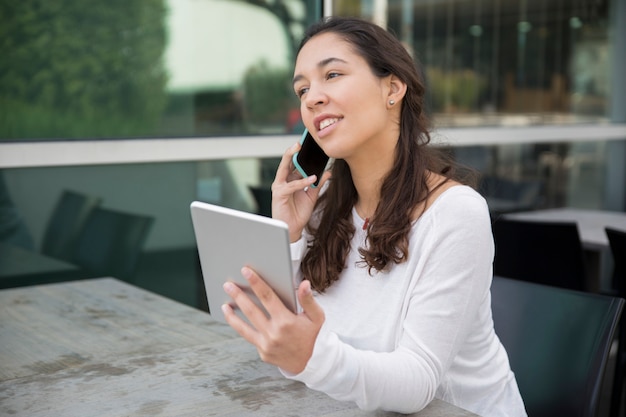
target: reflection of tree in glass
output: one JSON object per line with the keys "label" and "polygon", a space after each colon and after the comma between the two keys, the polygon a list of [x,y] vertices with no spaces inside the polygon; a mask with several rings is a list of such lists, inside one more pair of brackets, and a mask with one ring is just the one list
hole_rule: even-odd
{"label": "reflection of tree in glass", "polygon": [[0,138],[71,138],[149,135],[155,133],[165,102],[166,76],[162,60],[166,38],[164,22],[166,11],[163,0],[121,1],[117,0],[104,2],[23,0],[0,2],[0,37],[1,41],[0,76]]}
{"label": "reflection of tree in glass", "polygon": [[256,125],[275,126],[279,133],[284,129],[288,115],[287,109],[298,105],[291,83],[292,77],[292,71],[287,69],[272,68],[263,61],[248,69],[245,75],[243,100],[247,122]]}
{"label": "reflection of tree in glass", "polygon": [[[301,35],[306,27],[319,17],[319,11],[316,4],[318,2],[303,0],[299,1],[305,11],[302,19],[295,16],[288,4],[294,5],[299,0],[241,0],[242,2],[263,8],[274,14],[283,25],[285,33],[294,55],[299,44]],[[306,22],[304,19],[308,19]]]}
{"label": "reflection of tree in glass", "polygon": [[[289,133],[300,132],[303,127],[298,119],[292,121],[294,112],[299,115],[299,105],[293,92],[291,83],[292,69],[271,68],[266,62],[259,62],[245,72],[243,102],[246,123],[256,127],[264,126],[265,130],[269,129],[278,132],[285,131]],[[319,13],[314,2],[302,0],[302,7],[305,12],[303,17],[298,17],[294,15],[292,6],[299,1],[275,0],[241,0],[245,3],[263,8],[275,15],[282,24],[291,49],[292,56],[288,62],[293,63],[302,33],[307,26],[319,17]]]}

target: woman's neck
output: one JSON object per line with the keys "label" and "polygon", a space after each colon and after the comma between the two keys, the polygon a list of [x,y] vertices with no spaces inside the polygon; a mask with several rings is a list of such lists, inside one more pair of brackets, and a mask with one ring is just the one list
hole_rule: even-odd
{"label": "woman's neck", "polygon": [[357,192],[358,198],[355,207],[359,216],[365,219],[372,217],[377,207],[380,200],[380,195],[382,184],[389,171],[391,164],[386,164],[379,159],[376,161],[372,161],[368,164],[362,164],[356,167],[350,166],[353,183]]}
{"label": "woman's neck", "polygon": [[393,131],[383,136],[372,140],[365,146],[361,148],[349,158],[345,159],[350,169],[353,183],[357,192],[358,198],[356,205],[357,212],[363,219],[367,219],[373,215],[378,205],[380,198],[380,193],[383,182],[388,174],[391,170],[395,161],[395,150],[398,138],[397,132]]}

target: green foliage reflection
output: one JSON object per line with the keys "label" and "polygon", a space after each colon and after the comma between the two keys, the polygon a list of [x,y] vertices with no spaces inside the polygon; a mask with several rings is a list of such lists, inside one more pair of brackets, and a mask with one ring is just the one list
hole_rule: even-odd
{"label": "green foliage reflection", "polygon": [[248,122],[254,125],[279,125],[283,127],[286,121],[285,109],[294,108],[298,108],[298,104],[291,84],[293,69],[272,68],[264,61],[250,68],[245,75],[244,82],[244,100]]}
{"label": "green foliage reflection", "polygon": [[166,9],[162,0],[88,2],[77,0],[5,0],[0,3],[0,139],[34,138],[68,138],[138,136],[155,134],[166,99],[165,87],[167,79],[162,57],[166,41],[165,19]]}

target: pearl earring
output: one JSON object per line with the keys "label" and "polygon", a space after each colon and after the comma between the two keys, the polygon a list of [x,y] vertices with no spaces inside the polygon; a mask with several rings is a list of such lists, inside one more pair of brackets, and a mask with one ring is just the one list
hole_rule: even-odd
{"label": "pearl earring", "polygon": [[394,100],[389,100],[389,105],[392,106],[396,103],[395,102]]}

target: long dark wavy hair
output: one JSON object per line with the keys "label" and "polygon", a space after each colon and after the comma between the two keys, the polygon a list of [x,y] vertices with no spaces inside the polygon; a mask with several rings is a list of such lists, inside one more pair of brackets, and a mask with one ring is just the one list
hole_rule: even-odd
{"label": "long dark wavy hair", "polygon": [[[300,45],[299,50],[312,38],[322,33],[334,33],[350,43],[356,52],[365,59],[374,75],[382,78],[393,74],[408,85],[402,102],[399,139],[395,151],[395,163],[383,182],[380,191],[380,201],[374,214],[370,219],[367,232],[368,246],[359,249],[364,265],[370,270],[382,271],[391,263],[401,263],[408,259],[409,234],[415,209],[425,201],[433,190],[429,191],[427,183],[429,170],[463,183],[472,183],[456,167],[450,155],[439,148],[427,146],[430,141],[429,122],[424,110],[425,89],[423,80],[413,59],[403,45],[391,34],[377,25],[357,18],[329,17],[308,28]],[[309,280],[316,291],[323,292],[338,279],[345,266],[350,249],[350,243],[355,231],[352,221],[352,209],[358,198],[349,167],[343,159],[334,160],[332,168],[332,177],[327,188],[318,201],[315,209],[321,213],[317,221],[308,223],[307,228],[313,239],[308,242],[308,250],[300,265],[304,278]]]}

